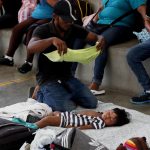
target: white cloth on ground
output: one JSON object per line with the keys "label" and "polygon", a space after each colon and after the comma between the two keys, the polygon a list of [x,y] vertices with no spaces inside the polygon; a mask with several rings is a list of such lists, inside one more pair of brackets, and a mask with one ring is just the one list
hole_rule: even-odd
{"label": "white cloth on ground", "polygon": [[33,141],[32,142],[30,146],[30,150],[45,150],[44,146],[50,144],[55,140],[56,136],[56,132],[53,130],[46,128],[42,128],[44,129],[38,129],[36,132],[36,134]]}
{"label": "white cloth on ground", "polygon": [[43,103],[40,103],[37,101],[33,99],[29,98],[28,97],[27,102],[22,102],[18,103],[8,106],[1,108],[0,109],[0,117],[5,119],[9,119],[13,117],[19,118],[24,120],[25,122],[27,118],[27,117],[29,114],[33,116],[35,116],[41,118],[42,118],[46,116],[50,113],[52,112],[51,106],[50,108],[47,104]]}
{"label": "white cloth on ground", "polygon": [[[124,142],[128,139],[132,137],[140,137],[144,136],[148,139],[147,142],[149,146],[150,144],[150,115],[147,115],[132,109],[129,109],[115,105],[111,103],[105,103],[99,102],[97,108],[92,110],[103,112],[103,111],[118,107],[118,108],[122,108],[124,109],[131,114],[131,121],[130,123],[123,126],[117,127],[111,127],[105,128],[101,130],[97,130],[93,129],[83,130],[83,132],[92,138],[98,141],[107,147],[108,147],[109,150],[116,150],[116,148],[119,144]],[[48,128],[52,129],[58,134],[64,130],[65,130],[65,128],[55,127],[50,127]],[[73,112],[78,112],[86,109],[79,107]]]}

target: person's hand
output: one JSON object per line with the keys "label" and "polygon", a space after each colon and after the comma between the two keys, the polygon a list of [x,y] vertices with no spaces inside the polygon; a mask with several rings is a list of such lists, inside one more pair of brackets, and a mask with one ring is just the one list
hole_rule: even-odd
{"label": "person's hand", "polygon": [[103,49],[106,42],[104,37],[102,36],[98,36],[97,47],[96,45],[97,50],[102,50]]}
{"label": "person's hand", "polygon": [[145,28],[146,28],[149,33],[150,31],[150,18],[148,16],[144,21]]}
{"label": "person's hand", "polygon": [[54,37],[53,40],[53,45],[57,48],[58,52],[60,55],[63,54],[67,53],[67,46],[65,42],[60,39],[56,37]]}

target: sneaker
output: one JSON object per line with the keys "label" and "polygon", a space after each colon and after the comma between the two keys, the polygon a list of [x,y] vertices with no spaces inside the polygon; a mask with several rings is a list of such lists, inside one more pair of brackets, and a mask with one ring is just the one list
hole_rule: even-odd
{"label": "sneaker", "polygon": [[19,72],[24,74],[30,71],[31,71],[32,67],[32,65],[31,65],[27,62],[25,62],[22,66],[18,68],[18,70]]}
{"label": "sneaker", "polygon": [[0,59],[0,65],[2,65],[13,66],[14,64],[13,60],[9,60],[8,58],[2,57]]}
{"label": "sneaker", "polygon": [[141,104],[150,103],[150,93],[145,93],[140,96],[138,97],[133,97],[130,101],[131,103],[136,104]]}
{"label": "sneaker", "polygon": [[91,93],[92,91],[93,95],[98,96],[96,95],[101,95],[105,94],[105,90],[97,90],[99,91],[95,90],[91,90]]}

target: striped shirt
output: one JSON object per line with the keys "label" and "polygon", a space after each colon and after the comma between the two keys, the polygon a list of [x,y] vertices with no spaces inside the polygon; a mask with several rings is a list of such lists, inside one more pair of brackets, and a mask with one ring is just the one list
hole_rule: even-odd
{"label": "striped shirt", "polygon": [[61,120],[60,127],[65,127],[69,125],[73,126],[74,127],[78,127],[86,125],[93,125],[91,126],[95,129],[101,129],[105,127],[105,124],[103,120],[99,117],[94,117],[85,115],[77,114],[70,112],[63,112],[59,115],[61,116]]}

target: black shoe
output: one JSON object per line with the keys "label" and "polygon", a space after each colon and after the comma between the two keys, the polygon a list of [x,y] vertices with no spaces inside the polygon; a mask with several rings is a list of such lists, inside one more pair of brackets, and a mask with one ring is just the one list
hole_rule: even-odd
{"label": "black shoe", "polygon": [[136,104],[141,104],[150,103],[150,93],[143,92],[145,93],[138,97],[133,97],[130,101],[131,103]]}
{"label": "black shoe", "polygon": [[19,72],[24,74],[30,71],[31,71],[32,67],[32,65],[31,65],[27,62],[25,62],[22,66],[18,68],[18,70]]}
{"label": "black shoe", "polygon": [[0,59],[0,65],[2,65],[13,66],[14,64],[13,60],[9,60],[8,58],[2,57]]}

